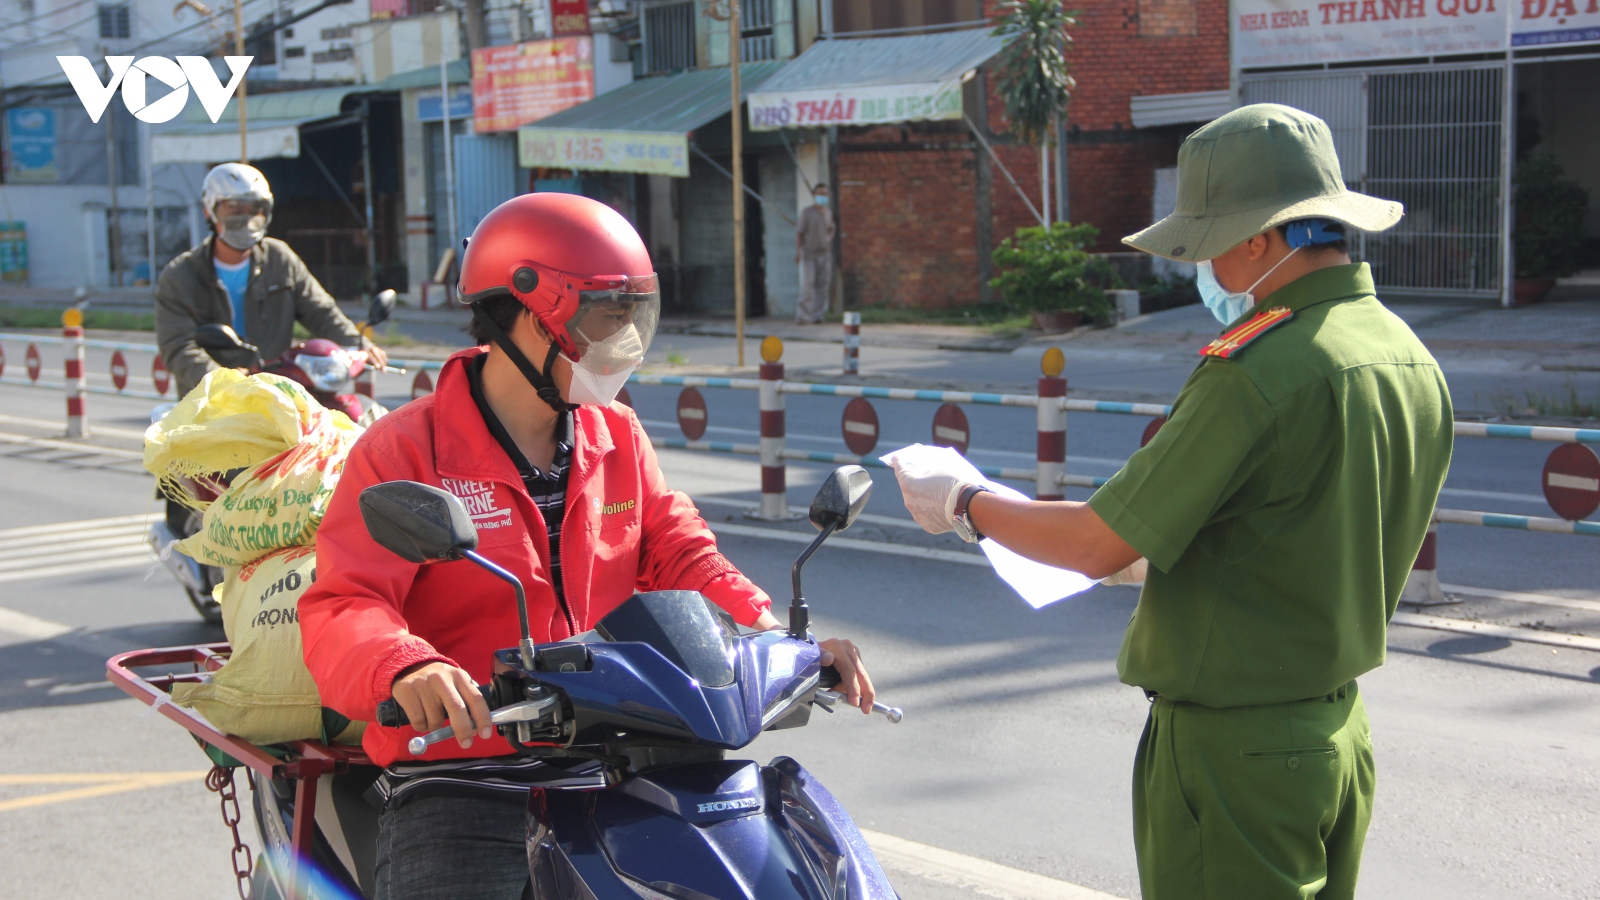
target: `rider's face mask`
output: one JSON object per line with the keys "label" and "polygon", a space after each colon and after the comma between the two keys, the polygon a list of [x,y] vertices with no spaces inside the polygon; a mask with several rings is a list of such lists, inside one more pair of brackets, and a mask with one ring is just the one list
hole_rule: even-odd
{"label": "rider's face mask", "polygon": [[212,211],[219,230],[219,239],[229,246],[240,251],[248,250],[265,238],[271,213],[270,202],[255,200],[224,200],[217,203]]}
{"label": "rider's face mask", "polygon": [[643,361],[659,320],[659,294],[656,276],[627,277],[614,289],[581,291],[579,310],[567,324],[567,330],[577,348],[577,359],[572,361],[572,378],[567,397],[568,402],[581,405],[609,405],[616,397],[629,377]]}

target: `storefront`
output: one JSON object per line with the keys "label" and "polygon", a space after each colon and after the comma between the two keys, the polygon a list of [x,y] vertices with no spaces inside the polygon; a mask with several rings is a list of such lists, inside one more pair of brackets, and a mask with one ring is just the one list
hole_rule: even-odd
{"label": "storefront", "polygon": [[[1407,216],[1389,233],[1362,236],[1353,251],[1372,264],[1379,285],[1395,291],[1493,297],[1510,302],[1508,230],[1514,214],[1505,202],[1516,160],[1543,144],[1594,197],[1600,196],[1600,167],[1593,152],[1594,96],[1599,76],[1600,12],[1562,0],[1518,0],[1502,6],[1493,0],[1357,0],[1308,4],[1291,0],[1238,0],[1233,6],[1233,62],[1241,102],[1280,102],[1312,112],[1328,121],[1349,187],[1405,203]],[[1600,219],[1592,211],[1584,229],[1592,249],[1600,244]],[[1514,60],[1507,60],[1507,31]]]}

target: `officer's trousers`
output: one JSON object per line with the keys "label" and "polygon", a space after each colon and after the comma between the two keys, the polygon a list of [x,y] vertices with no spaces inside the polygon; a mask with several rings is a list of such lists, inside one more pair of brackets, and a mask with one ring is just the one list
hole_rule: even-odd
{"label": "officer's trousers", "polygon": [[1375,774],[1368,719],[1354,682],[1326,697],[1275,705],[1217,709],[1155,697],[1137,754],[1133,784],[1135,841],[1144,900],[1347,900],[1354,897],[1362,849],[1372,810]]}

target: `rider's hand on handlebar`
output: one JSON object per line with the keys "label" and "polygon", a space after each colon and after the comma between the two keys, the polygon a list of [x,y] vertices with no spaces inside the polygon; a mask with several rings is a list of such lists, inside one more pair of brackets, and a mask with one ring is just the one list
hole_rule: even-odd
{"label": "rider's hand on handlebar", "polygon": [[821,665],[833,665],[840,675],[839,685],[833,689],[846,694],[846,702],[861,709],[866,714],[870,715],[875,697],[875,692],[858,649],[851,641],[836,638],[818,641],[818,645],[822,650]]}
{"label": "rider's hand on handlebar", "polygon": [[381,347],[374,343],[370,343],[366,349],[368,356],[368,362],[372,367],[380,370],[388,364],[388,358],[385,350]]}
{"label": "rider's hand on handlebar", "polygon": [[452,728],[459,743],[464,748],[472,745],[474,731],[485,740],[494,734],[489,709],[471,676],[464,670],[443,662],[435,661],[418,665],[404,671],[393,681],[392,696],[405,712],[413,728],[422,733],[428,733],[448,725]]}

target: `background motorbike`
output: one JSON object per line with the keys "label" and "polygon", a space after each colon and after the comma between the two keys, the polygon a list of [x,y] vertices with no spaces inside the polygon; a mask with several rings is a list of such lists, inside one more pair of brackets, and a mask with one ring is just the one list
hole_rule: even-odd
{"label": "background motorbike", "polygon": [[[833,668],[821,666],[801,588],[801,567],[832,533],[848,527],[864,507],[872,485],[866,470],[850,465],[832,473],[811,505],[811,520],[821,533],[794,563],[789,630],[740,634],[731,619],[695,591],[637,593],[600,621],[594,630],[559,643],[536,645],[530,640],[524,588],[513,575],[476,553],[476,533],[469,515],[454,495],[416,482],[390,482],[365,489],[359,502],[369,531],[382,546],[415,563],[467,559],[504,579],[515,594],[523,634],[518,646],[496,652],[492,684],[480,685],[497,728],[520,754],[545,759],[560,767],[586,765],[595,773],[582,787],[560,782],[530,790],[528,856],[535,900],[898,900],[894,890],[845,808],[795,760],[779,756],[766,765],[727,757],[767,731],[806,725],[813,705],[830,708],[842,700]],[[252,896],[258,900],[296,896],[281,879],[286,871],[302,872],[298,896],[371,896],[379,810],[361,798],[380,772],[375,767],[351,766],[348,773],[319,782],[311,857],[288,867],[296,796],[290,779],[256,779],[254,812],[272,864],[258,868]],[[379,706],[378,722],[394,728],[408,723],[392,699]],[[447,728],[409,741],[414,756],[454,734]],[[875,703],[874,711],[897,723],[902,712]]]}
{"label": "background motorbike", "polygon": [[[274,360],[263,363],[258,348],[241,340],[228,324],[208,324],[197,327],[194,342],[221,366],[280,375],[300,383],[323,407],[340,411],[365,428],[388,411],[378,402],[355,391],[355,380],[369,364],[366,350],[341,347],[330,340],[317,339],[296,343]],[[223,571],[219,567],[203,565],[179,552],[165,552],[171,544],[197,533],[202,525],[202,514],[169,501],[166,520],[151,524],[146,540],[184,589],[192,605],[207,623],[221,624],[221,607],[213,598],[212,589],[223,580]],[[188,492],[199,500],[212,501],[225,490],[237,472],[226,472],[188,481]],[[396,291],[387,289],[374,296],[361,329],[365,333],[391,316],[396,303]],[[158,421],[177,404],[168,402],[152,409],[151,424]],[[383,371],[404,374],[404,370],[385,366]]]}

